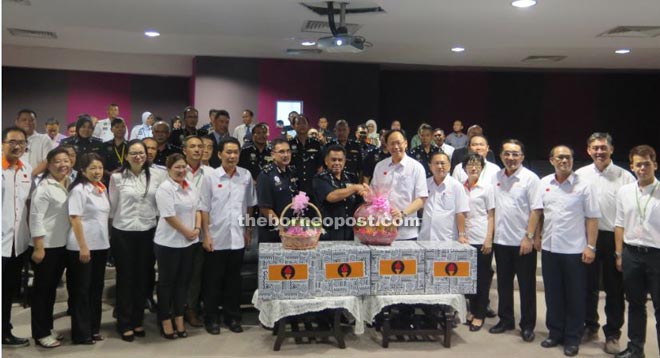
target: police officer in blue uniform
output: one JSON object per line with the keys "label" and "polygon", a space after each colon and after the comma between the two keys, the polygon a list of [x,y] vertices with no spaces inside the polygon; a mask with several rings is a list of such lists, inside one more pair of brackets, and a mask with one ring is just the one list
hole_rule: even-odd
{"label": "police officer in blue uniform", "polygon": [[244,146],[241,152],[238,166],[246,169],[250,171],[252,178],[256,181],[259,174],[268,163],[272,162],[271,147],[267,142],[269,130],[268,125],[262,122],[255,125],[252,131],[252,142]]}
{"label": "police officer in blue uniform", "polygon": [[348,123],[346,120],[340,119],[335,124],[335,133],[336,137],[329,141],[327,145],[328,149],[332,145],[337,144],[342,146],[346,152],[346,164],[345,166],[347,171],[353,173],[359,177],[362,175],[362,149],[360,143],[357,142],[349,138],[350,128]]}
{"label": "police officer in blue uniform", "polygon": [[[95,153],[100,154],[103,144],[102,140],[92,137],[94,126],[91,118],[88,114],[83,114],[78,117],[76,124],[76,135],[65,139],[61,141],[61,145],[66,144],[72,145],[78,157],[86,153]],[[78,163],[76,163],[76,167],[74,169],[79,170]]]}
{"label": "police officer in blue uniform", "polygon": [[291,153],[291,163],[296,169],[295,173],[299,181],[298,185],[300,190],[306,192],[311,198],[312,194],[312,180],[322,166],[322,149],[321,144],[317,139],[308,137],[308,131],[309,127],[307,118],[302,114],[298,114],[293,125],[297,136],[289,141]]}
{"label": "police officer in blue uniform", "polygon": [[346,161],[346,152],[344,148],[337,143],[326,148],[325,153],[325,161],[326,169],[314,177],[313,181],[316,199],[321,210],[324,218],[332,218],[335,220],[334,225],[325,226],[326,234],[320,239],[327,240],[338,240],[353,241],[353,231],[352,227],[336,221],[340,218],[346,219],[352,217],[357,207],[362,203],[362,199],[361,195],[365,195],[368,191],[368,186],[363,184],[358,184],[358,180],[357,176],[344,170]]}
{"label": "police officer in blue uniform", "polygon": [[385,129],[382,129],[379,134],[381,146],[378,148],[369,152],[366,157],[363,163],[363,174],[362,183],[369,184],[373,175],[376,164],[380,161],[390,157],[390,153],[387,151],[386,144],[384,140],[384,135],[389,131]]}
{"label": "police officer in blue uniform", "polygon": [[433,175],[429,167],[429,162],[432,155],[442,150],[434,144],[433,139],[433,128],[427,124],[422,124],[419,129],[419,135],[421,143],[420,145],[414,148],[407,154],[411,157],[419,162],[423,165],[426,172],[426,178],[430,177]]}
{"label": "police officer in blue uniform", "polygon": [[[284,139],[278,138],[273,141],[272,152],[273,162],[266,165],[258,176],[256,186],[258,204],[261,216],[265,218],[271,223],[275,223],[286,206],[291,203],[292,199],[298,192],[298,178],[295,174],[295,168],[290,165],[291,161],[291,151],[289,143]],[[259,242],[280,242],[277,226],[265,225],[259,225]]]}

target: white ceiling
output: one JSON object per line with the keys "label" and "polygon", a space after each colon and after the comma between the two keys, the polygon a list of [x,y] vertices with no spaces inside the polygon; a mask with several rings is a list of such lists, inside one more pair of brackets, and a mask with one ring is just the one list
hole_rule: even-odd
{"label": "white ceiling", "polygon": [[[357,34],[367,38],[374,46],[359,54],[286,55],[285,48],[301,48],[299,41],[317,38],[318,34],[301,34],[300,29],[305,20],[327,20],[300,5],[297,0],[30,0],[31,6],[19,5],[9,0],[2,0],[3,44],[36,47],[47,47],[140,54],[229,56],[275,58],[297,58],[382,63],[457,66],[536,68],[554,67],[559,68],[660,69],[660,38],[598,38],[598,34],[620,25],[660,26],[660,0],[538,0],[538,5],[528,9],[513,8],[508,0],[371,0],[385,9],[385,14],[349,15],[346,21],[363,25]],[[14,37],[7,32],[8,27],[57,32],[58,38],[54,40]],[[568,57],[559,63],[533,64],[520,62],[529,55],[562,55]],[[142,32],[151,28],[159,30],[163,36],[148,39]],[[613,52],[620,48],[632,48],[630,55],[617,55]],[[454,54],[449,48],[458,45],[467,48],[464,53]]]}

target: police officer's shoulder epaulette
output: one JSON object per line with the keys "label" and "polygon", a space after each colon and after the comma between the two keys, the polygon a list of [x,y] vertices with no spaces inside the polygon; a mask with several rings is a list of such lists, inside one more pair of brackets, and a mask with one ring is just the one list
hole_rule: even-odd
{"label": "police officer's shoulder epaulette", "polygon": [[276,166],[274,163],[269,163],[263,166],[262,170],[264,173],[268,174],[274,170],[275,170]]}
{"label": "police officer's shoulder epaulette", "polygon": [[241,149],[241,152],[248,150],[251,150],[255,148],[254,144],[252,143],[247,143],[243,145]]}
{"label": "police officer's shoulder epaulette", "polygon": [[201,136],[205,136],[209,134],[209,131],[207,129],[201,128],[197,130],[197,135],[201,137]]}

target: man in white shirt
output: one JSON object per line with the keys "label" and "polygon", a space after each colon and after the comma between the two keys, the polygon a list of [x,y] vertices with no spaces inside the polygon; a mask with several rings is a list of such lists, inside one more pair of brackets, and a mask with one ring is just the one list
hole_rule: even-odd
{"label": "man in white shirt", "polygon": [[391,157],[383,160],[377,164],[374,170],[374,175],[371,185],[371,189],[386,188],[390,189],[389,197],[393,218],[403,223],[398,229],[397,240],[415,240],[418,236],[419,221],[416,215],[417,211],[423,208],[425,201],[428,196],[428,191],[424,167],[420,163],[406,155],[407,141],[401,130],[391,130],[384,138]]}
{"label": "man in white shirt", "polygon": [[498,312],[501,321],[488,332],[496,334],[513,329],[515,325],[513,287],[514,276],[517,277],[519,285],[521,320],[520,318],[521,337],[527,342],[533,341],[535,336],[534,332],[536,321],[536,275],[537,255],[533,248],[535,231],[540,217],[541,204],[537,192],[539,180],[538,176],[523,166],[524,154],[524,144],[516,139],[508,139],[503,142],[500,156],[506,168],[497,172],[491,182],[493,186],[496,206],[495,213],[495,224],[494,249],[497,272],[497,288],[499,300]]}
{"label": "man in white shirt", "polygon": [[469,197],[465,191],[463,185],[447,174],[450,168],[450,161],[446,153],[437,152],[430,155],[429,163],[433,176],[427,179],[427,185],[429,194],[424,206],[422,224],[418,239],[426,241],[458,241],[462,243],[468,243],[465,226],[466,216],[470,211]]}
{"label": "man in white shirt", "polygon": [[585,299],[587,279],[586,265],[594,263],[598,226],[598,220],[601,215],[597,200],[590,183],[573,173],[573,149],[561,145],[553,148],[550,153],[550,161],[555,169],[555,173],[542,178],[537,191],[541,197],[543,213],[542,252],[542,271],[545,289],[545,296],[547,309],[546,324],[550,335],[540,345],[545,348],[555,347],[560,344],[564,344],[564,356],[577,356],[583,334],[585,314]]}
{"label": "man in white shirt", "polygon": [[625,309],[622,274],[616,268],[614,236],[614,222],[616,214],[616,194],[621,186],[635,181],[634,176],[629,172],[613,163],[611,157],[614,150],[612,143],[612,137],[607,133],[595,132],[587,139],[587,152],[594,162],[577,170],[576,174],[591,185],[594,193],[597,197],[601,211],[601,217],[599,224],[596,257],[594,263],[587,266],[587,285],[585,330],[583,342],[597,338],[599,327],[598,307],[600,279],[602,271],[603,288],[606,294],[605,309],[606,323],[603,328],[606,339],[604,349],[606,353],[615,354],[620,351],[618,340],[621,334],[621,328],[624,322],[624,313]]}
{"label": "man in white shirt", "polygon": [[18,112],[17,117],[15,121],[16,127],[20,128],[26,132],[27,136],[27,145],[21,158],[22,161],[29,164],[32,168],[32,177],[44,172],[47,166],[46,157],[49,151],[55,147],[50,139],[47,135],[36,132],[36,125],[37,117],[36,112],[30,109],[23,109]]}
{"label": "man in white shirt", "polygon": [[[470,152],[476,153],[480,155],[484,158],[486,164],[481,173],[480,180],[491,183],[495,174],[501,169],[497,165],[489,161],[487,157],[489,150],[489,146],[487,138],[483,135],[479,134],[478,135],[474,135],[469,138],[467,149]],[[463,183],[469,178],[461,164],[454,167],[452,176],[461,183]]]}
{"label": "man in white shirt", "polygon": [[630,340],[626,350],[616,355],[616,358],[643,358],[647,323],[647,297],[650,293],[655,313],[657,341],[660,343],[660,183],[655,176],[658,166],[655,149],[647,145],[633,147],[629,155],[631,169],[637,177],[637,181],[621,187],[617,194],[615,227],[616,261],[618,270],[623,272],[624,291],[628,305],[628,336]]}
{"label": "man in white shirt", "polygon": [[[189,324],[194,327],[202,327],[203,323],[199,318],[198,312],[202,309],[200,305],[204,258],[205,257],[201,242],[194,244],[192,266],[191,274],[187,294],[187,308],[184,317]],[[202,139],[197,136],[187,136],[183,142],[183,153],[188,164],[186,175],[186,181],[192,185],[197,192],[203,195],[201,190],[204,179],[210,175],[212,168],[201,164],[201,160],[204,147]],[[200,237],[203,238],[203,230]]]}
{"label": "man in white shirt", "polygon": [[27,221],[27,205],[31,184],[31,166],[20,159],[23,155],[27,144],[27,136],[24,130],[17,127],[11,127],[2,130],[2,344],[3,348],[29,346],[29,340],[12,335],[11,314],[12,299],[19,290],[20,284],[21,271],[24,261],[24,254],[28,248],[30,237]]}
{"label": "man in white shirt", "polygon": [[47,119],[45,124],[46,134],[49,137],[53,143],[53,148],[59,146],[61,140],[67,138],[67,136],[60,134],[60,125],[58,120],[54,118]]}
{"label": "man in white shirt", "polygon": [[247,143],[252,143],[252,131],[254,128],[255,124],[253,111],[249,109],[245,109],[242,113],[242,117],[243,123],[235,128],[233,133],[233,137],[237,139],[242,147]]}
{"label": "man in white shirt", "polygon": [[445,142],[445,135],[444,130],[440,128],[436,128],[434,131],[434,141],[437,147],[438,146],[444,152],[447,154],[451,161],[452,156],[454,151],[455,151],[455,148]]}
{"label": "man in white shirt", "polygon": [[202,184],[201,206],[204,237],[203,245],[206,252],[204,271],[204,287],[203,298],[206,311],[205,322],[207,331],[211,334],[220,334],[218,305],[222,304],[224,321],[231,331],[237,333],[242,333],[240,304],[241,290],[241,277],[240,273],[245,247],[250,245],[251,227],[242,225],[242,218],[249,218],[257,201],[255,186],[250,173],[247,169],[237,167],[240,151],[240,146],[237,139],[231,137],[222,140],[218,145],[218,151],[222,163],[220,167],[212,171]]}
{"label": "man in white shirt", "polygon": [[[104,142],[114,139],[114,136],[111,130],[111,121],[115,118],[119,116],[119,105],[113,103],[108,106],[107,111],[108,117],[104,119],[97,121],[94,127],[94,131],[92,136],[100,139]],[[125,140],[128,140],[128,133],[125,134]]]}

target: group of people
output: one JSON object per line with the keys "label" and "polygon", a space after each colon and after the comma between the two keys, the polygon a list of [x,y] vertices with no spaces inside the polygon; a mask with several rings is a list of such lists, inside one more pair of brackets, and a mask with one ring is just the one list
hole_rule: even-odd
{"label": "group of people", "polygon": [[[113,137],[104,143],[92,135],[98,131],[89,117],[82,115],[76,123],[76,134],[45,154],[45,161],[26,161],[26,145],[32,153],[34,132],[26,131],[22,121],[27,114],[36,121],[32,111],[20,112],[15,126],[3,130],[3,213],[3,264],[3,346],[22,346],[29,342],[11,335],[11,302],[25,255],[30,257],[35,274],[32,302],[32,336],[40,347],[57,347],[62,336],[53,331],[52,316],[56,289],[66,266],[73,343],[90,344],[103,339],[99,331],[105,262],[109,251],[114,255],[117,273],[117,330],[125,342],[144,335],[144,301],[153,291],[154,259],[158,264],[157,299],[161,335],[168,339],[187,337],[185,323],[206,328],[210,334],[220,334],[220,315],[231,331],[241,333],[240,270],[245,248],[255,236],[259,242],[279,242],[277,219],[296,194],[304,191],[328,218],[350,218],[370,191],[387,187],[392,217],[401,220],[397,240],[454,240],[477,248],[477,293],[469,296],[470,332],[482,329],[488,310],[493,255],[496,263],[499,322],[488,331],[495,335],[515,328],[513,279],[518,278],[521,299],[520,326],[523,341],[533,342],[536,319],[536,276],[537,252],[541,252],[549,335],[540,345],[547,348],[563,345],[566,356],[575,356],[583,339],[594,339],[600,327],[597,311],[600,275],[606,292],[605,351],[621,358],[643,357],[646,321],[646,296],[651,294],[657,323],[660,319],[660,195],[654,174],[658,166],[654,149],[643,144],[630,150],[630,170],[637,176],[612,163],[612,136],[596,132],[587,139],[587,150],[594,163],[573,171],[573,149],[562,144],[551,149],[549,158],[555,173],[542,178],[523,166],[526,151],[523,142],[509,138],[498,148],[502,169],[498,165],[480,126],[471,126],[464,135],[462,122],[455,121],[451,135],[424,123],[410,142],[420,142],[412,149],[397,120],[388,131],[379,131],[377,141],[368,140],[376,123],[360,125],[351,139],[349,122],[337,120],[332,131],[322,127],[323,142],[311,132],[307,117],[296,113],[289,117],[296,135],[288,139],[285,133],[269,142],[269,125],[254,122],[252,110],[242,111],[243,124],[230,135],[228,111],[211,110],[209,129],[197,129],[198,111],[188,106],[183,112],[181,129],[172,130],[167,122],[144,123],[137,131],[145,136],[127,142],[124,120],[112,116],[108,127]],[[354,240],[351,226],[327,226],[322,240]],[[624,319],[624,294],[628,304],[628,347],[620,353],[619,340]],[[270,225],[243,226],[253,216],[265,217]]]}

